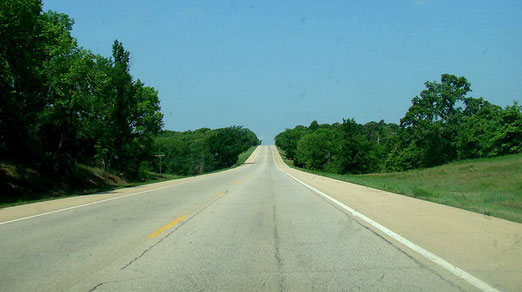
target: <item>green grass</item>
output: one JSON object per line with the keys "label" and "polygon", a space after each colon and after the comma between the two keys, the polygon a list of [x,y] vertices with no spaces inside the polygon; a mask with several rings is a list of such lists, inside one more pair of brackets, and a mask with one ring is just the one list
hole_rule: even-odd
{"label": "green grass", "polygon": [[258,146],[253,146],[249,148],[249,149],[242,153],[238,156],[238,160],[234,166],[238,166],[244,163],[250,156],[257,147]]}
{"label": "green grass", "polygon": [[517,222],[522,223],[522,154],[489,158],[460,161],[436,167],[395,173],[381,173],[362,175],[340,175],[294,167],[292,161],[284,160],[288,165],[303,171],[391,192],[460,208]]}

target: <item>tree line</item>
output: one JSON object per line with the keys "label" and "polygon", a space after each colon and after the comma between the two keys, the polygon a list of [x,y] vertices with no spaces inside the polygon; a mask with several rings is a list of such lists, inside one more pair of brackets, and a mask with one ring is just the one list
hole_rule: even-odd
{"label": "tree line", "polygon": [[350,173],[359,174],[364,173],[402,171],[410,169],[431,167],[458,160],[513,154],[522,152],[522,107],[516,102],[510,106],[502,107],[491,103],[481,98],[475,98],[467,95],[471,92],[471,86],[465,77],[443,74],[440,82],[426,82],[424,90],[412,99],[412,104],[399,123],[371,122],[364,124],[358,124],[352,119],[343,119],[342,123],[319,124],[314,120],[308,127],[300,126],[280,132],[275,138],[275,143],[295,165],[307,168],[342,174]]}
{"label": "tree line", "polygon": [[152,147],[153,137],[162,127],[162,115],[160,111],[158,92],[130,74],[130,54],[117,39],[112,46],[112,56],[108,58],[79,47],[76,39],[70,35],[74,21],[65,14],[49,11],[43,13],[41,0],[5,0],[0,3],[0,160],[26,164],[47,172],[63,174],[73,169],[76,162],[92,164],[120,171],[130,177],[135,176],[140,165]]}
{"label": "tree line", "polygon": [[[238,126],[234,126],[217,129],[202,128],[194,131],[177,132],[173,131],[163,131],[154,138],[154,153],[161,155],[165,155],[162,160],[162,169],[168,173],[186,176],[187,175],[195,175],[220,169],[231,167],[237,162],[239,154],[249,149],[250,147],[259,145],[261,142],[257,137],[255,133],[248,129]],[[154,159],[150,164],[155,169],[159,169],[159,159]]]}
{"label": "tree line", "polygon": [[[75,175],[76,167],[80,164],[102,168],[127,180],[139,179],[141,173],[146,170],[159,171],[159,166],[154,154],[165,153],[165,170],[170,173],[185,175],[195,174],[232,166],[237,160],[238,154],[260,142],[252,131],[238,126],[214,130],[206,129],[184,132],[161,131],[163,126],[163,115],[160,111],[160,102],[158,91],[133,76],[130,71],[131,54],[117,39],[112,45],[112,56],[105,57],[80,47],[71,33],[74,22],[68,15],[52,11],[43,12],[41,0],[0,0],[0,162],[27,167],[46,177],[59,177],[62,182]],[[5,185],[6,178],[3,173],[0,180]]]}

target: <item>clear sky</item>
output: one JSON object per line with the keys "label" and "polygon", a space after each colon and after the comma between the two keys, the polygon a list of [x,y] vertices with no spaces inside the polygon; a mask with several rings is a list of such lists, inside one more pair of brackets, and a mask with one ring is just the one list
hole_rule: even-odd
{"label": "clear sky", "polygon": [[359,123],[383,119],[388,122],[398,122],[409,107],[411,99],[424,88],[423,82],[439,80],[441,74],[448,73],[466,77],[472,83],[473,97],[481,96],[494,103],[504,106],[522,100],[522,1],[444,1],[440,0],[396,1],[206,1],[189,0],[182,1],[44,0],[44,9],[66,13],[75,19],[73,33],[81,46],[108,57],[114,40],[119,39],[132,54],[132,74],[159,91],[166,130],[186,130],[204,127],[215,128],[233,125],[242,125],[251,129],[267,144],[271,144],[275,135],[285,129],[316,120],[320,123],[330,123],[353,117]]}

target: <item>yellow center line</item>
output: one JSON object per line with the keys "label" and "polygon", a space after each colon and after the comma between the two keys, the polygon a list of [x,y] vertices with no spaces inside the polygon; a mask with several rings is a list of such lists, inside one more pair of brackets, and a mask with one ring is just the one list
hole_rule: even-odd
{"label": "yellow center line", "polygon": [[219,192],[218,195],[220,196],[224,194],[224,192]]}
{"label": "yellow center line", "polygon": [[178,218],[166,225],[162,227],[155,232],[149,235],[147,238],[151,239],[154,238],[166,230],[172,227],[187,217],[187,215],[184,215]]}

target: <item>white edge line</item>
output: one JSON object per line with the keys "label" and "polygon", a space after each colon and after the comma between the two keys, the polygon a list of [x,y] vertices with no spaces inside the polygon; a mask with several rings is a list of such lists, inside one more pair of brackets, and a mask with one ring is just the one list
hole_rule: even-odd
{"label": "white edge line", "polygon": [[277,168],[282,172],[303,185],[308,188],[324,197],[351,213],[355,217],[359,218],[389,236],[403,244],[419,254],[425,257],[450,272],[466,281],[477,288],[483,291],[500,292],[496,288],[470,274],[436,255],[406,239],[355,210],[341,202],[331,197],[317,189],[296,178],[283,170],[278,166],[273,149],[272,150],[273,158]]}
{"label": "white edge line", "polygon": [[[16,222],[25,220],[42,216],[48,215],[65,211],[74,209],[88,206],[113,200],[124,198],[136,195],[154,191],[181,185],[193,181],[191,180],[180,183],[162,187],[130,194],[111,198],[93,202],[65,208],[38,214],[19,218],[6,221],[0,222],[0,226],[3,225]],[[206,174],[206,175],[211,175],[215,173]],[[203,177],[203,175],[199,177]],[[256,156],[257,159],[257,153]],[[191,178],[193,177],[188,177]]]}
{"label": "white edge line", "polygon": [[0,222],[0,225],[2,225],[16,222],[29,219],[38,217],[48,215],[65,211],[75,209],[92,205],[105,202],[124,198],[145,193],[172,187],[182,185],[191,181],[187,181],[179,184],[170,185],[153,189],[130,194],[121,196],[114,197],[106,199],[88,203],[74,206],[47,212],[20,218],[10,220],[2,222]]}

